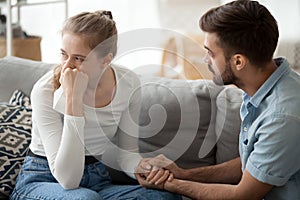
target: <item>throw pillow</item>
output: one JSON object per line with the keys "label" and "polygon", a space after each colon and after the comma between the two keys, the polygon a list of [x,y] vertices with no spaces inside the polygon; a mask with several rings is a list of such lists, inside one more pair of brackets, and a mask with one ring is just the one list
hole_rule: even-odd
{"label": "throw pillow", "polygon": [[9,196],[13,190],[18,173],[28,150],[31,139],[31,113],[32,111],[30,106],[29,97],[25,95],[20,91],[15,91],[11,99],[10,103],[4,103],[0,104],[0,196]]}
{"label": "throw pillow", "polygon": [[9,101],[9,104],[14,105],[24,106],[27,107],[31,108],[30,100],[29,96],[26,95],[23,91],[19,90],[15,90],[12,95]]}

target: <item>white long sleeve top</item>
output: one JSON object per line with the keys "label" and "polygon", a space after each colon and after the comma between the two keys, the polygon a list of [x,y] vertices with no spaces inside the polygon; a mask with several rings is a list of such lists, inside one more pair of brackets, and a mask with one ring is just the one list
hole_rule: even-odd
{"label": "white long sleeve top", "polygon": [[32,111],[32,140],[30,146],[31,151],[37,155],[46,156],[52,173],[59,183],[66,189],[72,189],[78,187],[82,177],[84,168],[84,159],[86,155],[102,155],[109,146],[114,145],[111,141],[114,140],[121,152],[114,156],[123,171],[133,178],[134,168],[142,158],[138,153],[138,121],[141,103],[141,98],[140,81],[136,74],[127,69],[117,66],[112,66],[116,79],[116,90],[115,95],[110,104],[100,108],[96,108],[84,105],[84,117],[65,115],[65,96],[62,88],[53,91],[53,70],[44,75],[34,86],[31,95]]}

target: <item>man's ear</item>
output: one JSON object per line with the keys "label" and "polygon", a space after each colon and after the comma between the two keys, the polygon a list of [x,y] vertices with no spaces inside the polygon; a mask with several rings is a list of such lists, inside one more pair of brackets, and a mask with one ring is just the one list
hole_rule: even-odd
{"label": "man's ear", "polygon": [[247,59],[244,55],[240,54],[236,54],[232,56],[231,62],[232,66],[234,66],[237,71],[239,71],[243,69],[246,65],[247,63]]}
{"label": "man's ear", "polygon": [[104,58],[103,60],[103,64],[105,67],[109,65],[111,62],[113,58],[113,54],[112,53],[108,53]]}

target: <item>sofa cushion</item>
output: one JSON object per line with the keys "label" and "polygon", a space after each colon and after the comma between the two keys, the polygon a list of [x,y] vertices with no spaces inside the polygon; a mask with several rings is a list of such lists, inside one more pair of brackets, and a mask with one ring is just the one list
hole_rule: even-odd
{"label": "sofa cushion", "polygon": [[217,138],[216,139],[216,163],[222,163],[226,161],[230,160],[239,156],[238,148],[240,127],[241,121],[240,116],[240,112],[239,112],[242,101],[242,90],[231,86],[227,87],[219,93],[216,103],[217,104],[216,123],[216,130],[215,128]]}
{"label": "sofa cushion", "polygon": [[32,88],[35,82],[44,74],[56,65],[52,64],[49,64],[41,62],[25,59],[14,57],[6,57],[0,60],[0,78],[1,82],[0,87],[0,102],[8,102],[13,92],[18,89],[22,90],[25,94],[29,96]]}
{"label": "sofa cushion", "polygon": [[204,80],[195,80],[191,81],[149,77],[141,77],[142,87],[142,107],[140,117],[140,136],[139,147],[143,157],[152,157],[161,154],[165,155],[177,163],[180,167],[188,168],[211,165],[215,163],[215,117],[216,107],[215,103],[217,94],[224,88],[215,85],[212,81]]}
{"label": "sofa cushion", "polygon": [[[5,103],[0,104],[0,196],[8,196],[13,190],[18,173],[22,164],[30,143],[31,139],[31,108],[23,105],[29,105],[30,103],[28,97],[23,94],[20,90],[14,93],[12,99],[11,104]],[[13,99],[16,100],[18,99],[18,101],[13,101]]]}

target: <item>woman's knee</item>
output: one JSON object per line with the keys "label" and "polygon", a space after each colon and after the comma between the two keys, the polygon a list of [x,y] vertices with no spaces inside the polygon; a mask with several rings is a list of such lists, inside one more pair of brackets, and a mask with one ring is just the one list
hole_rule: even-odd
{"label": "woman's knee", "polygon": [[43,199],[48,200],[46,199],[66,200],[68,199],[73,200],[102,200],[102,199],[98,193],[92,190],[85,188],[80,188],[72,190],[65,190],[60,187],[44,187],[43,188],[44,184],[41,184],[41,188],[35,189],[33,188],[35,187],[28,187],[30,186],[17,189],[15,188],[10,198],[16,200],[23,199],[21,200],[28,199]]}
{"label": "woman's knee", "polygon": [[98,193],[92,190],[85,188],[78,188],[80,189],[71,190],[67,190],[67,192],[65,194],[63,199],[81,200],[102,200],[102,199]]}

